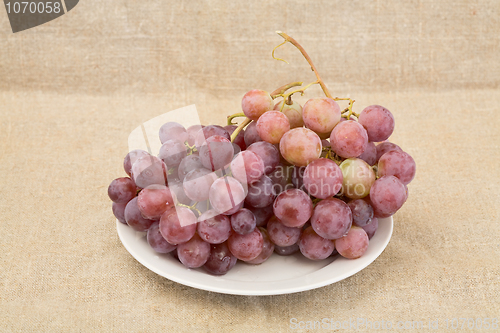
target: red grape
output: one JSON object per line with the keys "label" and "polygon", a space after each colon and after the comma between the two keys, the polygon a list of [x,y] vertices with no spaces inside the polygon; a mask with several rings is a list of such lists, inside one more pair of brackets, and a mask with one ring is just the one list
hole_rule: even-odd
{"label": "red grape", "polygon": [[265,174],[269,174],[275,170],[278,165],[280,161],[280,153],[277,147],[265,141],[260,141],[252,144],[247,148],[248,151],[252,151],[262,159],[264,164],[264,170]]}
{"label": "red grape", "polygon": [[144,217],[150,219],[157,219],[168,209],[174,206],[175,202],[172,193],[168,187],[161,185],[151,185],[143,189],[139,194],[137,202],[139,209]]}
{"label": "red grape", "polygon": [[172,139],[176,139],[179,140],[184,143],[184,142],[188,140],[188,134],[186,130],[181,124],[174,122],[168,122],[161,126],[161,127],[159,131],[159,137],[162,144],[167,141]]}
{"label": "red grape", "polygon": [[357,121],[349,120],[341,123],[336,126],[331,133],[330,140],[332,150],[338,155],[344,158],[350,158],[359,156],[364,152],[368,143],[368,138],[366,130]]}
{"label": "red grape", "polygon": [[251,151],[247,150],[241,152],[235,156],[231,163],[231,169],[233,177],[245,184],[248,183],[252,183],[260,179],[264,172],[264,168],[265,168],[263,160],[256,154]]}
{"label": "red grape", "polygon": [[235,178],[228,176],[220,178],[215,181],[210,188],[209,193],[209,199],[212,206],[217,213],[227,215],[231,215],[239,210],[243,205],[245,197],[245,191],[243,187]]}
{"label": "red grape", "polygon": [[305,128],[295,128],[285,133],[282,138],[279,145],[282,156],[290,163],[297,166],[305,166],[314,160],[320,157],[322,149],[321,140],[318,135],[309,129]]}
{"label": "red grape", "polygon": [[233,268],[237,261],[237,258],[230,252],[226,242],[220,244],[212,245],[211,246],[210,254],[206,262],[203,266],[204,269],[211,274],[216,275],[223,275],[227,273],[231,268]]}
{"label": "red grape", "polygon": [[177,245],[177,252],[178,258],[187,268],[197,268],[203,266],[207,261],[209,257],[211,248],[209,243],[202,240],[199,235],[196,234],[187,242]]}
{"label": "red grape", "polygon": [[259,135],[257,129],[257,125],[256,127],[257,122],[253,121],[246,128],[244,135],[244,140],[247,147],[256,142],[258,142],[263,141],[261,137]]}
{"label": "red grape", "polygon": [[230,220],[232,229],[237,233],[243,235],[247,234],[251,232],[255,229],[257,220],[255,214],[247,208],[243,208],[231,216]]}
{"label": "red grape", "polygon": [[374,217],[387,217],[392,215],[402,207],[407,198],[407,192],[404,184],[399,179],[394,176],[383,176],[375,181],[370,191],[370,198],[371,204],[374,210]]}
{"label": "red grape", "polygon": [[111,182],[108,188],[108,195],[113,202],[118,203],[126,203],[136,196],[136,191],[137,191],[135,183],[131,179],[127,177],[123,177],[115,179]]}
{"label": "red grape", "polygon": [[285,103],[285,105],[282,109],[283,101],[280,102],[275,104],[274,109],[275,110],[280,111],[288,118],[290,126],[290,128],[303,127],[304,123],[302,115],[302,110],[303,110],[302,106],[298,103],[292,100],[292,104]]}
{"label": "red grape", "polygon": [[330,256],[333,252],[335,248],[334,242],[330,240],[324,238],[320,236],[314,231],[312,227],[307,227],[302,233],[299,243],[299,248],[301,253],[307,258],[313,260],[319,260],[324,259]]}
{"label": "red grape", "polygon": [[322,237],[331,240],[339,238],[346,234],[352,224],[352,214],[350,209],[346,203],[336,198],[321,200],[315,207],[311,219],[311,225],[316,233]]}
{"label": "red grape", "polygon": [[308,221],[312,214],[313,210],[313,205],[311,199],[304,191],[297,189],[290,189],[281,193],[276,199],[273,205],[273,210],[275,215],[285,226],[292,227],[301,227]]}
{"label": "red grape", "polygon": [[329,133],[339,122],[341,118],[341,111],[339,106],[332,98],[312,98],[305,103],[302,112],[302,114],[305,126],[317,133]]}
{"label": "red grape", "polygon": [[247,263],[257,265],[255,264],[260,264],[266,261],[271,256],[274,251],[274,246],[275,246],[271,241],[269,237],[269,235],[266,229],[264,228],[258,228],[261,233],[263,237],[263,245],[262,250],[258,256],[254,259],[247,261]]}
{"label": "red grape", "polygon": [[274,106],[273,100],[269,93],[265,91],[256,89],[250,91],[245,94],[242,100],[242,110],[246,117],[252,120],[257,120],[261,115],[267,111],[272,110]]}
{"label": "red grape", "polygon": [[196,232],[197,224],[197,220],[195,215],[190,209],[183,207],[173,207],[163,213],[160,219],[159,229],[162,236],[171,244],[179,244],[184,243],[191,239]]}
{"label": "red grape", "polygon": [[255,259],[261,252],[263,248],[263,243],[264,243],[262,234],[257,227],[253,231],[247,234],[243,235],[236,233],[232,233],[228,240],[228,245],[229,249],[234,256],[243,261],[249,261]]}
{"label": "red grape", "polygon": [[199,236],[205,241],[211,244],[219,244],[225,242],[229,237],[231,230],[230,218],[224,215],[218,215],[214,210],[209,210],[204,213],[198,218],[198,222],[197,231]]}
{"label": "red grape", "polygon": [[360,114],[359,118],[359,122],[367,131],[369,140],[373,142],[380,142],[388,139],[392,133],[394,129],[395,123],[394,118],[391,112],[387,109],[381,106],[377,105],[372,105],[365,108]]}
{"label": "red grape", "polygon": [[272,144],[276,144],[279,143],[282,137],[286,132],[290,130],[290,124],[288,118],[282,113],[278,111],[268,111],[263,114],[257,121],[257,130],[259,135],[263,140]]}
{"label": "red grape", "polygon": [[145,218],[142,215],[138,205],[138,198],[136,197],[129,202],[125,208],[124,213],[124,217],[127,223],[133,230],[141,232],[143,231],[147,231],[151,226],[154,222],[154,220]]}
{"label": "red grape", "polygon": [[366,251],[368,247],[369,243],[369,239],[367,233],[360,227],[352,226],[346,236],[340,238],[335,240],[335,246],[339,254],[344,257],[350,259],[356,259],[362,256]]}
{"label": "red grape", "polygon": [[159,228],[159,221],[155,221],[147,231],[147,240],[152,249],[159,253],[168,253],[176,249],[178,245],[169,244],[161,234]]}
{"label": "red grape", "polygon": [[416,171],[416,164],[414,160],[410,155],[405,152],[401,151],[391,151],[382,155],[378,163],[378,177],[387,176],[394,176],[398,178],[402,183],[406,185],[410,183],[413,179],[415,175]]}
{"label": "red grape", "polygon": [[329,159],[321,158],[313,161],[304,169],[303,180],[304,187],[308,193],[317,198],[325,199],[333,196],[339,192],[342,187],[342,179],[343,181],[342,171],[336,163]]}
{"label": "red grape", "polygon": [[274,216],[268,221],[267,228],[268,233],[271,240],[274,244],[283,247],[291,246],[297,243],[300,237],[302,231],[301,228],[289,227],[286,226],[281,223],[278,218]]}

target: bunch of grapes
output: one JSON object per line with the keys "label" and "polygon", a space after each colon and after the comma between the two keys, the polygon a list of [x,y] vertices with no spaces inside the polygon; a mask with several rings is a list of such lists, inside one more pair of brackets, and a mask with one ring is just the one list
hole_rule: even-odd
{"label": "bunch of grapes", "polygon": [[[140,232],[147,232],[147,242],[157,253],[171,253],[188,268],[202,267],[211,274],[224,275],[240,260],[250,264],[261,264],[275,252],[280,255],[290,255],[299,252],[308,259],[319,260],[338,254],[351,260],[363,256],[378,226],[378,218],[389,217],[401,208],[408,197],[408,185],[415,176],[416,165],[412,157],[395,144],[387,141],[394,129],[394,117],[388,109],[378,105],[367,106],[358,114],[352,110],[354,100],[331,97],[310,59],[297,42],[287,35],[279,34],[300,49],[317,75],[318,80],[298,90],[289,91],[302,83],[287,84],[271,93],[261,90],[251,90],[242,97],[242,112],[228,117],[228,125],[191,126],[187,129],[175,122],[169,122],[160,127],[159,138],[162,144],[157,157],[143,150],[130,151],[124,159],[124,168],[128,176],[113,180],[108,189],[114,215],[121,222]],[[313,84],[320,84],[327,97],[311,98],[302,106],[292,99],[294,93],[302,93]],[[232,118],[245,117],[239,126],[232,125]],[[350,101],[343,111],[337,101]]]}

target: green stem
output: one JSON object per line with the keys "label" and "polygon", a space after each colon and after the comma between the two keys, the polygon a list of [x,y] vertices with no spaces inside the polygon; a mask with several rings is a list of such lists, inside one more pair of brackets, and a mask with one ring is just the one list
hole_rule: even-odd
{"label": "green stem", "polygon": [[244,127],[248,125],[252,120],[248,118],[246,118],[235,130],[232,134],[231,137],[231,142],[235,142],[234,141],[236,137],[241,131]]}
{"label": "green stem", "polygon": [[232,118],[233,119],[237,117],[245,117],[245,115],[242,111],[241,113],[236,113],[229,116],[227,116],[227,125],[236,125],[232,122]]}
{"label": "green stem", "polygon": [[293,82],[282,86],[279,88],[278,88],[270,94],[273,99],[283,95],[287,90],[293,87],[300,86],[304,83],[302,82]]}

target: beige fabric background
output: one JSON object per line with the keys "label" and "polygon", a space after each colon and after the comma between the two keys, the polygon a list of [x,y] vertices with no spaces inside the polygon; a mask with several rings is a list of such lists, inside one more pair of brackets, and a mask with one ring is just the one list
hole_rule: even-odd
{"label": "beige fabric background", "polygon": [[[500,318],[500,169],[500,1],[395,1],[175,1],[83,1],[67,15],[39,27],[12,35],[6,14],[0,9],[0,322],[1,332],[138,332],[222,332],[289,332],[291,317],[306,321],[327,318],[343,321],[360,317],[378,321],[443,320],[454,318]],[[393,238],[382,255],[370,266],[346,280],[319,289],[295,294],[265,297],[230,296],[192,289],[158,276],[133,259],[119,241],[106,189],[111,180],[124,174],[121,164],[127,149],[127,135],[142,122],[173,109],[195,103],[204,123],[224,124],[226,114],[238,112],[242,95],[251,88],[271,90],[289,81],[314,81],[314,77],[296,49],[288,45],[277,51],[290,65],[271,59],[271,50],[282,41],[273,31],[284,30],[305,46],[333,94],[355,98],[355,111],[371,104],[381,104],[392,110],[397,124],[392,140],[412,154],[417,163],[417,176],[409,188],[411,197],[396,215]],[[321,91],[314,87],[304,98],[320,95]]]}

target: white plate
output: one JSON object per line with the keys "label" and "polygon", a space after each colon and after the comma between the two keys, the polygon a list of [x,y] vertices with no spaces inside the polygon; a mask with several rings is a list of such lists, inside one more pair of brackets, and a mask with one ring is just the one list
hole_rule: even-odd
{"label": "white plate", "polygon": [[169,254],[158,254],[149,246],[144,232],[136,232],[128,226],[117,221],[118,234],[124,246],[133,257],[150,270],[177,283],[204,290],[235,295],[272,295],[293,293],[322,287],[340,281],[357,273],[373,262],[385,249],[391,237],[393,228],[393,218],[379,219],[379,225],[376,233],[370,241],[367,251],[361,258],[354,260],[346,259],[338,256],[319,261],[308,260],[299,253],[291,256],[282,256],[274,254],[265,262],[260,265],[250,265],[239,261],[225,276],[214,276],[207,273],[201,268],[197,269],[188,269]]}

